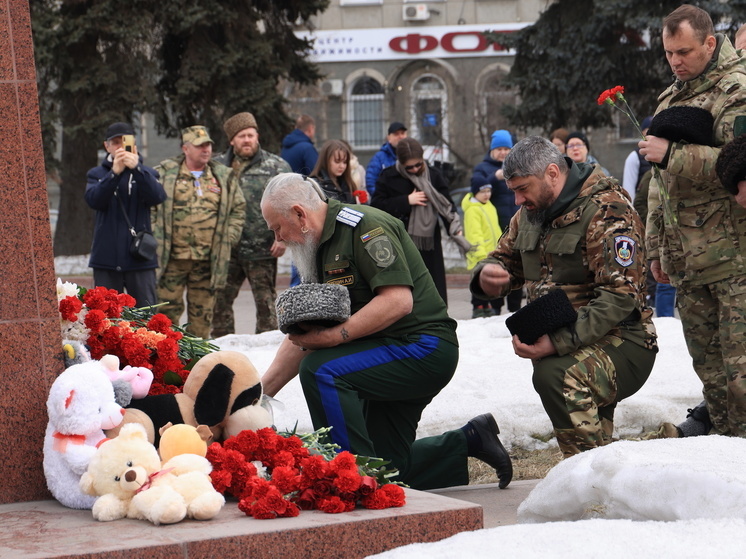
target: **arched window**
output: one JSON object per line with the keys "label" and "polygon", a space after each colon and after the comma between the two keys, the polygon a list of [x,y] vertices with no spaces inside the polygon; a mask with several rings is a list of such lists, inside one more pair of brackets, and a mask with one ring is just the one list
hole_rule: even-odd
{"label": "arched window", "polygon": [[477,118],[480,128],[480,135],[487,144],[492,132],[498,129],[505,129],[509,128],[509,122],[503,111],[505,106],[516,106],[516,95],[515,91],[505,86],[504,82],[507,72],[500,69],[489,75],[486,80],[477,83],[477,93],[479,112]]}
{"label": "arched window", "polygon": [[350,90],[348,107],[347,138],[354,149],[377,149],[385,139],[385,126],[383,118],[384,90],[380,82],[369,76],[364,75],[355,81]]}
{"label": "arched window", "polygon": [[425,149],[429,160],[439,160],[448,158],[448,149],[449,127],[447,105],[447,92],[445,84],[440,77],[430,74],[425,74],[416,80],[412,86],[412,129],[409,135],[418,139]]}

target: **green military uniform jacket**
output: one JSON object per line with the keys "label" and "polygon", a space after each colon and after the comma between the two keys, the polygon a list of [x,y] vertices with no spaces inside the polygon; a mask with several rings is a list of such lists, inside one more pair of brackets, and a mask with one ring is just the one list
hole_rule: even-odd
{"label": "green military uniform jacket", "polygon": [[[261,212],[260,202],[266,185],[270,179],[279,174],[291,172],[289,164],[278,156],[266,151],[259,149],[253,158],[243,163],[234,174],[237,179],[246,202],[246,215],[242,233],[238,246],[234,248],[233,255],[239,262],[273,258],[270,250],[274,242],[274,234],[267,227]],[[234,164],[235,155],[231,147],[227,152],[214,159],[230,168]]]}
{"label": "green military uniform jacket", "polygon": [[711,283],[746,272],[746,212],[723,187],[716,173],[715,166],[721,147],[733,139],[733,127],[736,116],[746,114],[746,66],[727,38],[718,35],[718,44],[713,61],[703,75],[686,82],[677,81],[661,94],[656,113],[671,106],[693,106],[709,110],[714,118],[714,147],[677,142],[672,143],[666,168],[651,180],[648,205],[647,236],[648,258],[660,259],[663,271],[668,274],[674,286],[688,281],[695,285]]}
{"label": "green military uniform jacket", "polygon": [[[212,239],[212,249],[210,254],[211,272],[211,289],[219,289],[225,286],[232,247],[238,243],[244,224],[246,203],[238,185],[230,176],[231,170],[218,162],[208,162],[211,172],[220,186],[220,204],[217,220],[217,226]],[[158,259],[161,264],[159,275],[166,269],[170,257],[174,206],[173,195],[180,168],[185,159],[184,155],[161,162],[156,168],[160,175],[162,184],[167,195],[166,201],[154,208],[153,221],[153,233],[158,242]]]}
{"label": "green military uniform jacket", "polygon": [[456,334],[456,322],[448,316],[446,306],[439,294],[428,270],[400,220],[381,210],[363,205],[346,205],[331,198],[317,254],[319,282],[343,285],[348,288],[351,300],[351,312],[355,313],[368,303],[375,295],[375,288],[392,285],[401,285],[412,287],[413,303],[412,312],[386,328],[369,336],[373,338],[386,337],[402,338],[418,334],[429,334],[458,345]]}
{"label": "green military uniform jacket", "polygon": [[486,263],[497,263],[507,269],[511,276],[511,284],[500,296],[505,296],[509,290],[525,286],[529,303],[556,288],[563,288],[579,315],[574,325],[556,330],[550,337],[559,355],[565,355],[611,334],[630,340],[642,347],[656,348],[656,337],[651,310],[645,306],[646,259],[644,245],[644,226],[618,181],[605,176],[598,165],[576,164],[567,159],[570,169],[563,193],[577,191],[577,195],[558,217],[540,225],[530,223],[523,207],[513,216],[509,227],[490,256],[475,268],[471,289],[478,296],[488,298],[478,286],[477,275]]}

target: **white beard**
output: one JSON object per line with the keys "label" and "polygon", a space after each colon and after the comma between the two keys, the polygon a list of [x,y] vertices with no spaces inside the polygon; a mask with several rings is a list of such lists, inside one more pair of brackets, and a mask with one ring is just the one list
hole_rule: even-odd
{"label": "white beard", "polygon": [[298,270],[303,283],[318,283],[318,269],[316,261],[316,255],[318,248],[318,244],[312,238],[310,232],[305,234],[305,242],[301,243],[286,243],[292,254],[292,260]]}

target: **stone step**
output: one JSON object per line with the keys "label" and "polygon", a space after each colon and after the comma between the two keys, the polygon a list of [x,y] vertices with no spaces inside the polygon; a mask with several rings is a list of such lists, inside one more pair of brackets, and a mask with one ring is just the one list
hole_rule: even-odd
{"label": "stone step", "polygon": [[325,558],[342,556],[348,559],[363,557],[412,543],[438,541],[460,532],[481,529],[483,525],[483,510],[479,505],[437,494],[406,489],[405,507],[380,510],[357,509],[349,513],[329,514],[317,511],[302,511],[298,517],[269,520],[252,519],[239,511],[235,500],[229,500],[216,518],[208,521],[186,520],[176,524],[156,526],[146,521],[127,519],[110,522],[96,522],[89,511],[68,509],[54,501],[37,501],[0,505],[0,558],[22,559],[84,556],[105,559],[146,557],[194,559],[212,557],[224,559],[249,557],[253,559],[286,557]]}

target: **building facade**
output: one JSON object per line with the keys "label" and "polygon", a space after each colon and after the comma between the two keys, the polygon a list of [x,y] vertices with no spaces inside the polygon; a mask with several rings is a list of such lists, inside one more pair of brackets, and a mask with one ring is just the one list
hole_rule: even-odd
{"label": "building facade", "polygon": [[[500,108],[516,103],[516,94],[503,84],[513,60],[513,53],[499,44],[499,35],[513,32],[533,23],[549,2],[540,0],[480,0],[415,2],[398,0],[332,0],[330,7],[311,22],[310,29],[298,29],[298,35],[315,40],[311,56],[325,75],[325,79],[314,86],[300,88],[289,83],[284,92],[290,103],[287,111],[292,115],[307,113],[317,120],[317,145],[330,137],[347,140],[364,165],[384,142],[388,123],[400,120],[425,147],[427,158],[451,168],[452,188],[466,184],[470,170],[486,154],[492,130],[509,127]],[[486,40],[484,32],[493,32],[498,38],[498,44]]]}

